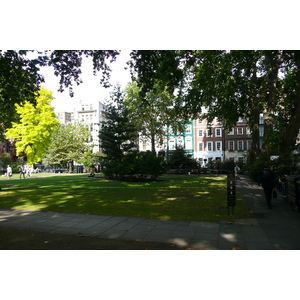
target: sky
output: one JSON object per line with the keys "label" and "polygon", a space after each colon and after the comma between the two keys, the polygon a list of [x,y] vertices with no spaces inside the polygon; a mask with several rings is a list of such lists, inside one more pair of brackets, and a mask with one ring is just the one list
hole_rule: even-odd
{"label": "sky", "polygon": [[[97,101],[104,102],[104,99],[109,99],[109,94],[112,88],[105,88],[100,84],[101,72],[96,77],[93,73],[92,59],[90,58],[83,57],[82,73],[81,76],[83,83],[78,86],[75,84],[73,85],[74,97],[69,97],[69,88],[66,88],[64,92],[58,92],[59,86],[59,77],[56,77],[52,67],[42,67],[40,72],[45,78],[43,85],[46,89],[52,91],[54,99],[51,104],[54,108],[55,112],[73,111],[73,107],[81,100],[89,102],[88,103]],[[120,55],[117,58],[115,62],[111,63],[111,69],[112,69],[110,82],[113,86],[118,83],[124,88],[131,80],[130,71],[129,69],[125,70],[126,64],[130,57],[129,58],[130,50],[122,50]]]}

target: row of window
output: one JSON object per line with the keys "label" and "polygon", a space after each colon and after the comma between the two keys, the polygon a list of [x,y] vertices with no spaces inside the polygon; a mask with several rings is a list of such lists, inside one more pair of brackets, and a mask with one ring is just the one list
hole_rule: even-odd
{"label": "row of window", "polygon": [[[227,148],[227,150],[232,151],[239,150],[237,151],[249,150],[251,149],[251,145],[252,141],[250,140],[246,141],[240,140],[242,141],[228,141]],[[198,145],[198,151],[221,151],[222,149],[222,143],[221,141],[211,142],[213,141],[210,141],[206,142],[199,142]]]}
{"label": "row of window", "polygon": [[[205,124],[207,123],[206,119],[198,119],[198,124]],[[222,122],[217,118],[215,118],[212,123],[215,124],[222,124]],[[243,123],[246,121],[242,118],[239,118],[237,122],[238,123]]]}
{"label": "row of window", "polygon": [[193,149],[193,142],[192,137],[186,137],[183,141],[183,138],[178,138],[177,141],[173,138],[170,138],[169,141],[169,149],[171,150],[175,150],[177,145],[177,147],[183,147],[185,149]]}
{"label": "row of window", "polygon": [[[218,137],[222,137],[222,129],[220,128],[214,128],[214,130],[211,128],[207,128],[209,129],[199,129],[198,132],[198,137],[205,137],[203,136],[210,137],[214,137],[212,136]],[[244,133],[244,128],[242,127],[238,127],[236,128],[232,128],[229,132],[228,130],[228,135],[235,135],[235,134],[239,135],[243,135]],[[251,134],[250,128],[247,127],[246,130],[246,134]]]}
{"label": "row of window", "polygon": [[[217,161],[221,161],[221,157],[217,157],[213,158],[214,157],[208,157],[207,159],[205,158],[199,158],[199,162],[201,166],[205,166],[205,164],[214,160]],[[244,161],[244,157],[241,156],[237,158],[238,163],[243,163]],[[228,157],[228,160],[231,161],[235,162],[236,160],[236,158],[234,157]]]}
{"label": "row of window", "polygon": [[[219,128],[212,128],[202,129],[198,129],[198,137],[205,137],[203,136],[210,137],[214,137],[212,136],[218,137],[222,137],[222,128],[218,127]],[[245,127],[236,127],[230,129],[232,130],[228,131],[228,135],[233,135],[237,134],[238,135],[242,135],[245,133],[249,135],[251,134],[251,131],[249,127],[243,128]],[[192,134],[192,127],[191,125],[187,125],[186,127],[185,134]],[[171,135],[175,135],[174,134],[170,128],[169,134]]]}

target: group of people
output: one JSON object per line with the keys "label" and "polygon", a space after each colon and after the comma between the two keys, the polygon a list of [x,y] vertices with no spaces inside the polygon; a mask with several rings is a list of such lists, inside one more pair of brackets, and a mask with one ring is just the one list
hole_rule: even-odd
{"label": "group of people", "polygon": [[[22,165],[19,166],[19,169],[20,179],[25,179],[27,177],[32,177],[33,167],[22,164]],[[12,178],[12,167],[9,165],[8,164],[6,174],[3,175],[6,176],[10,179]]]}
{"label": "group of people", "polygon": [[27,165],[23,165],[23,164],[19,166],[20,180],[23,177],[24,180],[26,175],[26,177],[30,177],[32,176],[33,168],[33,167]]}

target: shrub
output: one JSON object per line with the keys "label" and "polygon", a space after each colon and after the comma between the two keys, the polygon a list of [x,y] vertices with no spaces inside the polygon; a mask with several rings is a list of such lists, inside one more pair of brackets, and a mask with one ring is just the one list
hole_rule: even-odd
{"label": "shrub", "polygon": [[178,169],[176,170],[182,169],[186,171],[189,170],[194,169],[198,169],[198,164],[196,160],[197,159],[190,158],[188,154],[186,154],[184,149],[177,147],[171,154],[169,162],[169,167],[172,169]]}
{"label": "shrub", "polygon": [[122,161],[118,162],[114,161],[106,162],[104,164],[103,172],[106,177],[112,178],[132,180],[141,179],[147,179],[145,178],[155,179],[164,172],[166,171],[167,165],[164,157],[160,156],[156,157],[152,152],[148,151],[146,152],[132,151],[132,152],[125,154]]}

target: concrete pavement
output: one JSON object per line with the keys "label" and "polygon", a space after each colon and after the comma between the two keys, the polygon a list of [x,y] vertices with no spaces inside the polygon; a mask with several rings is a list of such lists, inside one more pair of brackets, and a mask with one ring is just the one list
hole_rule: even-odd
{"label": "concrete pavement", "polygon": [[293,211],[290,205],[282,197],[272,200],[273,209],[269,210],[265,202],[262,189],[252,182],[245,176],[241,176],[241,180],[237,180],[236,187],[253,212],[253,218],[247,219],[224,220],[218,223],[212,223],[185,221],[163,220],[129,217],[98,215],[90,215],[71,213],[46,212],[0,209],[0,226],[18,228],[38,230],[43,231],[111,239],[134,240],[168,243],[193,249],[218,250],[240,249],[251,250],[300,250],[300,213]]}

